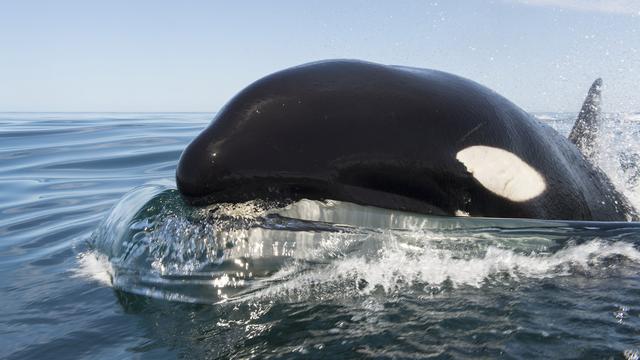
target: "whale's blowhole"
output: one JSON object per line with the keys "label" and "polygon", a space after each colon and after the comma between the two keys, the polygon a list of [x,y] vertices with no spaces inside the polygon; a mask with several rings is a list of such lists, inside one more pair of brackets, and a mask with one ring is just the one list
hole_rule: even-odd
{"label": "whale's blowhole", "polygon": [[546,189],[546,182],[544,178],[539,172],[516,155],[504,149],[480,145],[474,145],[459,151],[456,155],[456,159],[462,163],[470,174],[485,188],[497,195],[515,202],[524,202],[540,196]]}

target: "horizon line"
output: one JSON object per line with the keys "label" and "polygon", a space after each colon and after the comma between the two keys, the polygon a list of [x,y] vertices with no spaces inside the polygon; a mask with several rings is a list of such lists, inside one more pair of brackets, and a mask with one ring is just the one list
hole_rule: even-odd
{"label": "horizon line", "polygon": [[[83,114],[81,113],[94,114],[215,114],[219,111],[0,111],[0,114],[56,114],[54,113],[63,114]],[[524,110],[528,113],[535,114],[547,113],[566,114],[576,114],[580,111],[561,111],[539,110],[530,111]],[[639,110],[625,111],[618,111],[614,112],[608,111],[603,111],[603,113],[611,113],[636,114],[640,113],[640,108]]]}
{"label": "horizon line", "polygon": [[145,114],[154,113],[158,114],[167,113],[173,113],[178,114],[183,113],[196,114],[208,114],[217,113],[217,111],[4,111],[0,110],[0,113],[4,114],[15,113],[13,114],[22,113],[28,114],[29,113],[35,114],[56,113],[63,113],[68,114],[77,113],[75,114],[84,113],[112,113],[116,114],[147,113]]}

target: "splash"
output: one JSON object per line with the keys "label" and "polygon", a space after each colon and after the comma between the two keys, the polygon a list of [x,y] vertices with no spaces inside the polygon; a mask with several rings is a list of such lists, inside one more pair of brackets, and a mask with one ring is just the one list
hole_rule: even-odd
{"label": "splash", "polygon": [[[632,224],[578,223],[516,219],[445,218],[404,213],[340,202],[303,200],[284,207],[257,202],[234,205],[225,204],[207,208],[190,208],[184,204],[174,189],[166,188],[160,191],[138,190],[147,196],[128,195],[114,210],[127,209],[129,218],[113,215],[119,222],[106,221],[94,237],[93,246],[98,253],[107,258],[110,268],[106,268],[115,288],[133,293],[177,301],[212,303],[253,299],[279,299],[290,301],[381,295],[394,296],[418,288],[431,293],[462,286],[479,287],[493,284],[598,271],[605,268],[611,258],[640,263],[640,253],[634,248]],[[83,271],[94,278],[102,276],[104,267],[91,266],[84,259]],[[606,229],[608,239],[598,238]]]}
{"label": "splash", "polygon": [[[594,146],[594,163],[605,172],[618,191],[625,195],[636,209],[640,209],[640,142],[638,141],[640,134],[638,126],[640,117],[639,113],[603,113],[602,118]],[[567,136],[578,114],[554,114],[536,114],[536,117],[551,126],[561,134]]]}
{"label": "splash", "polygon": [[77,257],[78,265],[71,277],[90,279],[99,283],[104,286],[112,286],[112,281],[113,269],[107,257],[103,254],[93,251],[80,252]]}
{"label": "splash", "polygon": [[637,129],[638,123],[638,114],[617,114],[605,114],[598,133],[596,148],[596,164],[609,176],[617,190],[625,195],[636,209],[640,209],[640,143],[638,142],[639,134]]}
{"label": "splash", "polygon": [[459,251],[455,251],[429,246],[419,249],[408,247],[400,243],[381,250],[376,258],[362,257],[347,257],[334,262],[325,267],[306,271],[300,266],[291,266],[274,275],[271,280],[276,284],[253,296],[272,298],[285,298],[296,301],[307,300],[311,298],[324,299],[339,297],[351,297],[359,295],[370,295],[375,293],[396,294],[419,291],[430,293],[438,292],[446,288],[454,288],[462,286],[480,287],[508,282],[590,273],[600,270],[611,258],[621,257],[633,262],[640,263],[640,252],[630,243],[607,243],[600,240],[593,240],[585,244],[570,246],[552,254],[535,253],[522,254],[512,250],[489,246],[478,256],[469,257]]}

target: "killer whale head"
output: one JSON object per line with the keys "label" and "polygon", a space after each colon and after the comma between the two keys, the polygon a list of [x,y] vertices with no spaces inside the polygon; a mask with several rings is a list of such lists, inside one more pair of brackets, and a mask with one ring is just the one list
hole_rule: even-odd
{"label": "killer whale head", "polygon": [[189,203],[200,205],[222,202],[241,202],[259,198],[272,200],[329,199],[348,201],[360,204],[439,215],[467,214],[474,216],[553,218],[558,219],[618,219],[623,212],[589,199],[595,194],[613,202],[618,195],[606,181],[596,182],[591,180],[597,172],[571,143],[495,92],[472,81],[450,74],[433,70],[383,65],[359,61],[334,60],[307,64],[278,72],[257,81],[242,91],[227,103],[210,124],[183,152],[176,171],[177,188]]}

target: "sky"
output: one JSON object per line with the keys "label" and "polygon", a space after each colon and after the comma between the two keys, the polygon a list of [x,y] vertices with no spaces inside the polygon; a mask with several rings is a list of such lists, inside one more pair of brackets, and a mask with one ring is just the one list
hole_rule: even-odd
{"label": "sky", "polygon": [[171,1],[153,0],[70,1],[0,0],[0,111],[216,112],[238,91],[263,76],[291,66],[323,59],[346,58],[443,70],[472,79],[495,90],[528,111],[577,112],[593,79],[601,76],[605,83],[603,98],[605,111],[640,111],[640,0],[527,0],[353,1]]}

